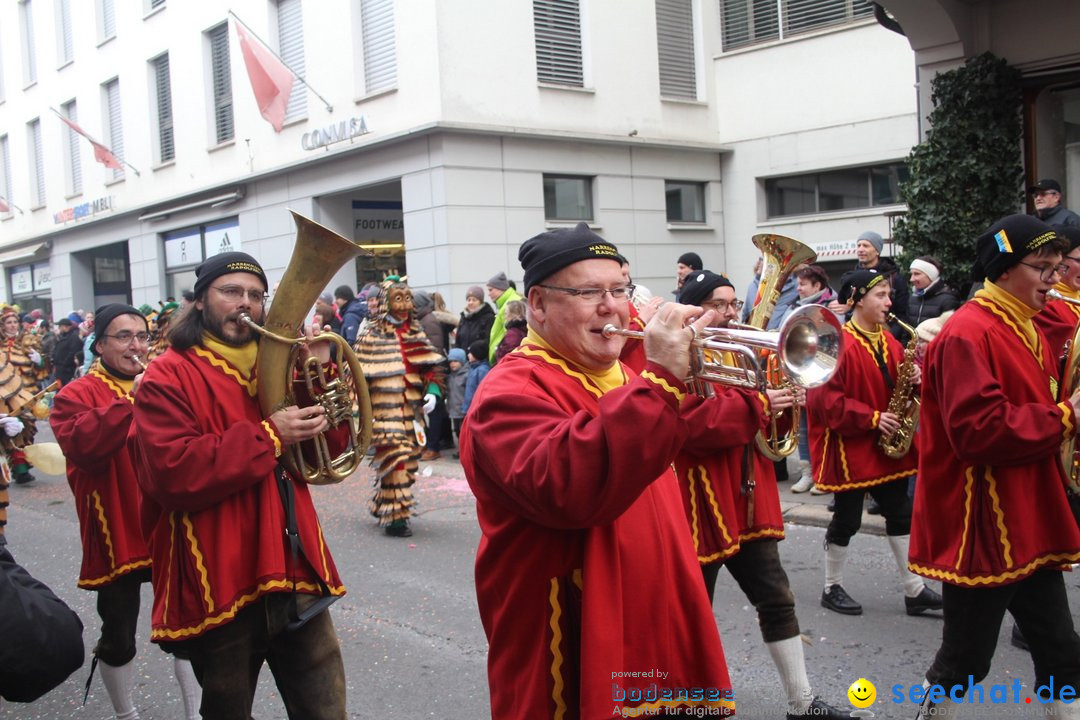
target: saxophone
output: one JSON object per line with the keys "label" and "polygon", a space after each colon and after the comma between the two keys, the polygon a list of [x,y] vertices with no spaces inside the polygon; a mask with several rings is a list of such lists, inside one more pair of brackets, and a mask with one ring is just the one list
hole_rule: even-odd
{"label": "saxophone", "polygon": [[897,365],[897,379],[886,410],[898,416],[900,420],[900,428],[890,436],[882,435],[879,439],[879,444],[887,458],[898,459],[906,455],[910,450],[919,413],[920,401],[914,394],[914,386],[912,382],[915,372],[915,354],[918,341],[915,329],[890,313],[887,318],[891,322],[895,322],[911,335],[911,339],[905,347],[903,360]]}

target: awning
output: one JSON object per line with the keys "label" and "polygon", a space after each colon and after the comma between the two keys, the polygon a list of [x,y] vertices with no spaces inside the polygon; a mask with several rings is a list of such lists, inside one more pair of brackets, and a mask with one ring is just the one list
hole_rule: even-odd
{"label": "awning", "polygon": [[36,244],[17,249],[10,250],[6,252],[0,252],[0,264],[10,264],[31,259],[47,246],[47,242],[41,242]]}

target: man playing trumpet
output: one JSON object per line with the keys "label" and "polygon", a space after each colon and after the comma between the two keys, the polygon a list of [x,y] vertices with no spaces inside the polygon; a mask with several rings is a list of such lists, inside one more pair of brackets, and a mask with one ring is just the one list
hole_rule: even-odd
{"label": "man playing trumpet", "polygon": [[[891,438],[901,426],[901,418],[886,409],[899,377],[898,368],[905,351],[885,325],[892,305],[888,278],[872,269],[859,269],[843,275],[838,300],[852,309],[852,317],[843,327],[845,335],[837,370],[825,384],[807,392],[807,401],[812,464],[817,488],[834,493],[835,509],[826,534],[826,577],[820,605],[841,614],[860,615],[863,607],[847,593],[842,584],[849,542],[860,528],[865,495],[868,491],[879,503],[885,520],[889,545],[895,557],[904,588],[906,612],[910,615],[941,608],[941,597],[907,569],[908,548],[911,525],[911,509],[907,494],[908,478],[916,474],[917,453],[914,447],[899,459],[887,456],[879,444],[881,436]],[[919,368],[913,363],[911,385],[919,385]]]}

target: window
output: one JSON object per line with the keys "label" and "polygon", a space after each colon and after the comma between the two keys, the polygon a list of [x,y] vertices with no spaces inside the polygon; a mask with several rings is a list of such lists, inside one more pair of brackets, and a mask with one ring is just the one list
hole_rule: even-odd
{"label": "window", "polygon": [[44,207],[46,201],[44,169],[43,146],[40,119],[38,118],[27,123],[27,145],[29,152],[31,199],[32,208]]}
{"label": "window", "polygon": [[171,95],[169,57],[167,53],[151,61],[153,70],[156,110],[158,163],[165,163],[174,159],[175,155],[173,128],[173,117]]}
{"label": "window", "polygon": [[547,220],[566,221],[593,220],[592,193],[592,178],[567,176],[545,175],[543,181],[545,216]]}
{"label": "window", "polygon": [[[303,41],[303,33],[301,0],[277,0],[277,16],[279,47],[279,54],[284,63],[299,77],[303,77],[305,72],[305,61]],[[285,122],[307,116],[307,99],[306,86],[301,82],[295,82],[290,95]]]}
{"label": "window", "polygon": [[871,0],[720,0],[723,47],[725,51],[752,44],[779,39],[822,28],[844,24],[873,15]]}
{"label": "window", "polygon": [[99,41],[103,42],[116,36],[114,0],[98,0],[98,19]]}
{"label": "window", "polygon": [[[8,206],[11,206],[12,198],[10,148],[8,135],[6,134],[0,136],[0,197],[5,201]],[[5,212],[10,215],[10,208]]]}
{"label": "window", "polygon": [[166,4],[166,0],[149,0],[146,7],[146,12],[148,13],[159,8],[164,6]]}
{"label": "window", "polygon": [[661,96],[697,100],[696,81],[696,65],[692,0],[656,0],[656,13],[660,88]]}
{"label": "window", "polygon": [[900,202],[898,185],[908,177],[905,163],[897,162],[878,166],[841,169],[820,173],[765,179],[767,217],[831,212],[896,204]]}
{"label": "window", "polygon": [[[81,154],[80,137],[69,127],[65,125],[63,131],[66,136],[65,170],[66,180],[66,196],[72,196],[82,193]],[[74,122],[78,123],[76,99],[60,105],[63,116]]]}
{"label": "window", "polygon": [[74,57],[73,46],[73,32],[70,9],[70,0],[56,0],[57,30],[57,39],[58,65],[63,66],[73,61]]}
{"label": "window", "polygon": [[579,0],[533,0],[534,26],[538,82],[579,87],[584,87]]}
{"label": "window", "polygon": [[392,0],[361,0],[361,15],[365,88],[367,94],[395,86],[397,80],[394,17]]}
{"label": "window", "polygon": [[23,74],[24,87],[32,85],[37,81],[36,64],[36,55],[34,35],[32,4],[30,0],[22,0],[19,5],[22,46]]}
{"label": "window", "polygon": [[234,138],[234,123],[229,52],[228,24],[225,23],[207,32],[210,49],[211,79],[213,97],[212,102],[214,116],[215,142],[219,144]]}
{"label": "window", "polygon": [[667,219],[668,223],[705,223],[705,184],[697,182],[665,181],[665,195]]}
{"label": "window", "polygon": [[[106,136],[106,143],[111,152],[118,157],[124,157],[124,148],[120,91],[118,78],[103,84],[103,105],[105,113],[104,124],[107,129]],[[124,175],[123,169],[112,169],[112,179],[121,179]]]}

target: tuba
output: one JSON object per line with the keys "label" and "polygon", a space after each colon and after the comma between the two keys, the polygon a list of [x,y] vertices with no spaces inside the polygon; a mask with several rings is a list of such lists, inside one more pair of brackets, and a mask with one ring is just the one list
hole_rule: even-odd
{"label": "tuba", "polygon": [[314,336],[314,342],[330,341],[338,348],[340,376],[329,380],[316,357],[300,358],[300,350],[308,341],[299,335],[305,317],[323,289],[343,264],[361,253],[369,254],[359,246],[325,227],[291,210],[297,228],[297,237],[293,253],[262,327],[245,315],[241,319],[261,335],[256,361],[258,402],[265,418],[282,408],[298,404],[293,382],[302,382],[310,396],[325,409],[330,429],[347,426],[348,442],[344,452],[332,457],[324,433],[300,444],[285,447],[281,457],[282,464],[294,476],[312,484],[330,484],[342,481],[357,469],[371,441],[372,429],[372,411],[366,381],[353,349],[340,335],[325,331]]}
{"label": "tuba", "polygon": [[[1060,386],[1060,399],[1067,400],[1080,386],[1080,327],[1078,327],[1072,339],[1066,342],[1064,364]],[[1080,455],[1077,451],[1075,434],[1071,434],[1063,441],[1060,454],[1060,461],[1069,489],[1074,493],[1080,493]],[[1062,301],[1080,306],[1080,301],[1066,296],[1052,289],[1047,292],[1047,298]]]}
{"label": "tuba", "polygon": [[[752,237],[752,242],[763,253],[764,263],[754,306],[748,319],[748,327],[764,332],[779,299],[782,288],[795,268],[816,259],[817,255],[811,248],[792,238],[774,234],[759,234]],[[777,416],[771,416],[769,432],[759,431],[755,437],[755,446],[764,456],[773,461],[779,461],[790,455],[797,449],[801,415],[797,410],[793,414],[790,430],[786,434],[780,435],[777,428]],[[784,377],[776,372],[774,355],[766,358],[766,369],[772,377],[773,387],[785,387]]]}

